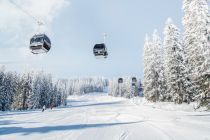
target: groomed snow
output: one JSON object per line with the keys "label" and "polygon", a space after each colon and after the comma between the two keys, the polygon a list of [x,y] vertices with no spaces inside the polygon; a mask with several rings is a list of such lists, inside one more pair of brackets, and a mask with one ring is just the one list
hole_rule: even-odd
{"label": "groomed snow", "polygon": [[[94,94],[68,97],[68,107],[49,109],[44,112],[40,110],[15,112],[0,112],[0,140],[210,140],[210,112],[180,111],[160,109],[157,108],[152,105],[145,104],[143,100],[139,99],[135,99],[129,100],[121,98],[117,98],[111,97],[106,94]],[[174,107],[170,104],[170,108]],[[163,105],[167,107],[167,104]]]}

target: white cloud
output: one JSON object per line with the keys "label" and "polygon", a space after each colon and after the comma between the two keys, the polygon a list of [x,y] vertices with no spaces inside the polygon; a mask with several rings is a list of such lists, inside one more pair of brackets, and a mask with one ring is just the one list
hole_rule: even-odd
{"label": "white cloud", "polygon": [[[0,3],[0,19],[1,17],[0,28],[2,30],[11,31],[16,29],[20,27],[20,26],[25,28],[25,27],[30,28],[36,25],[36,24],[33,18],[29,16],[30,15],[34,17],[39,20],[45,23],[46,27],[50,25],[55,17],[63,7],[69,5],[69,1],[67,0],[1,0]],[[17,6],[11,3],[14,3],[19,6],[17,8]],[[20,25],[25,25],[23,27]],[[19,7],[21,7],[21,8],[22,9],[18,8]],[[26,13],[28,13],[28,16]],[[25,14],[24,11],[26,12]]]}

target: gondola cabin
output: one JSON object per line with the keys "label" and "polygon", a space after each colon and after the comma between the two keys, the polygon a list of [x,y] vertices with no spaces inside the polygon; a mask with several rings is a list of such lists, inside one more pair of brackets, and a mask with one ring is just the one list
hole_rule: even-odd
{"label": "gondola cabin", "polygon": [[123,78],[119,78],[118,80],[118,84],[124,83],[123,82]]}
{"label": "gondola cabin", "polygon": [[102,44],[96,44],[93,49],[93,52],[96,58],[100,59],[101,58],[107,58],[108,56],[108,54],[106,46],[103,42]]}
{"label": "gondola cabin", "polygon": [[136,77],[132,77],[132,83],[137,83],[137,78]]}
{"label": "gondola cabin", "polygon": [[49,38],[44,34],[37,34],[39,35],[34,35],[30,40],[30,49],[33,54],[47,53],[51,48],[51,42]]}

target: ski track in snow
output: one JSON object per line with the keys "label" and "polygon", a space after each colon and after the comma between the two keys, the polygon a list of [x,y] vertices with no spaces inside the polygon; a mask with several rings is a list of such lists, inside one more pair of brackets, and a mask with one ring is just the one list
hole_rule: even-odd
{"label": "ski track in snow", "polygon": [[0,140],[42,140],[116,140],[177,140],[175,139],[184,140],[210,140],[210,112],[195,112],[173,111],[168,111],[155,108],[141,104],[138,105],[131,101],[123,98],[117,98],[111,97],[106,94],[98,94],[95,93],[81,96],[70,96],[68,102],[68,107],[53,108],[53,110],[47,109],[44,113],[40,110],[26,111],[0,112]]}
{"label": "ski track in snow", "polygon": [[128,135],[128,133],[127,132],[123,132],[120,136],[119,140],[126,140],[126,139]]}

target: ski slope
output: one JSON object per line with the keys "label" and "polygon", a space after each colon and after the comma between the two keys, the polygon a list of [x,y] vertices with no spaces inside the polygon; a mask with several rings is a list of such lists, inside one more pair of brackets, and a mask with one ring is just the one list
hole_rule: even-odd
{"label": "ski slope", "polygon": [[141,104],[137,105],[131,100],[120,98],[109,97],[107,94],[96,94],[92,94],[81,96],[68,97],[68,107],[49,109],[44,112],[40,110],[16,112],[0,112],[0,140],[210,140],[210,112],[195,112],[173,111],[162,110]]}

